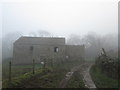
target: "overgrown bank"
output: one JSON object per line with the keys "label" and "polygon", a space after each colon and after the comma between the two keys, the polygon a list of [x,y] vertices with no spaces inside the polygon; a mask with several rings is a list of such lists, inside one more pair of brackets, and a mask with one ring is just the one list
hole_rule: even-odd
{"label": "overgrown bank", "polygon": [[118,88],[118,81],[119,80],[115,79],[109,77],[101,71],[101,69],[95,65],[93,65],[90,70],[90,73],[93,80],[97,88]]}
{"label": "overgrown bank", "polygon": [[56,88],[58,87],[60,82],[64,77],[66,73],[70,71],[70,69],[77,65],[81,64],[81,62],[79,61],[74,62],[72,60],[71,62],[67,62],[60,65],[53,66],[55,67],[53,68],[49,67],[44,70],[46,71],[44,71],[40,68],[33,76],[32,72],[29,72],[25,74],[17,76],[12,78],[11,82],[10,82],[7,80],[5,80],[3,84],[3,88],[10,88],[8,87],[17,88],[15,87],[19,88],[23,87],[24,88]]}
{"label": "overgrown bank", "polygon": [[95,61],[95,65],[93,66],[92,67],[90,71],[92,77],[95,83],[98,88],[117,88],[119,87],[118,83],[119,85],[118,81],[119,83],[118,79],[118,76],[120,76],[120,72],[118,71],[120,67],[119,66],[120,62],[118,58],[119,57],[112,57],[108,55],[107,54],[104,49],[103,47],[102,50],[101,55],[98,56]]}

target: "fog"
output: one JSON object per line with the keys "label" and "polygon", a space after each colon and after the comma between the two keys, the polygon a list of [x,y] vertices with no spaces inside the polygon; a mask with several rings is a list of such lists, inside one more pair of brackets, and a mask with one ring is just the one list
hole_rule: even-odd
{"label": "fog", "polygon": [[110,0],[110,1],[106,0],[98,2],[93,1],[89,2],[85,2],[74,0],[57,2],[53,0],[49,1],[49,2],[41,0],[42,1],[36,2],[20,2],[14,3],[16,2],[8,3],[2,3],[0,9],[0,10],[2,14],[2,40],[3,58],[7,57],[12,57],[12,54],[13,42],[21,36],[25,36],[46,37],[65,37],[67,40],[67,44],[77,45],[81,45],[84,44],[86,48],[86,54],[88,58],[96,57],[100,52],[101,48],[105,48],[105,50],[113,52],[117,52],[118,37],[118,3],[115,1]]}
{"label": "fog", "polygon": [[100,34],[117,33],[117,29],[118,13],[118,7],[117,2],[76,2],[78,1],[74,2],[63,2],[65,1],[59,2],[46,2],[42,1],[38,3],[31,3],[27,2],[23,3],[3,3],[2,5],[2,9],[3,23],[2,21],[3,29],[3,35],[6,33],[10,32],[19,31],[24,33],[25,34],[26,34],[32,31],[45,30],[46,30],[56,35],[61,36],[67,36],[70,34],[74,34],[78,33],[83,35],[89,32],[95,32]]}
{"label": "fog", "polygon": [[[69,38],[68,36],[66,44],[71,45],[85,45],[86,59],[92,59],[100,55],[103,47],[106,51],[108,56],[109,55],[111,57],[117,57],[118,47],[118,38],[117,34],[109,34],[100,36],[100,35],[93,32],[92,32],[87,34],[83,36],[82,36],[78,34],[73,34],[69,35]],[[9,33],[2,38],[2,51],[3,49],[2,53],[3,59],[9,58],[12,57],[13,51],[13,44],[19,37],[24,36],[24,34],[19,32],[15,32],[13,33]],[[30,33],[26,36],[35,37],[57,37],[53,35],[49,32],[45,31],[38,31],[40,32],[35,32],[37,33],[33,32]]]}

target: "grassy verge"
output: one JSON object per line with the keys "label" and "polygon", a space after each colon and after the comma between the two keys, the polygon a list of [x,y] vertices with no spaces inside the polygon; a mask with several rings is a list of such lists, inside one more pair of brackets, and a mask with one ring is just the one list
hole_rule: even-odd
{"label": "grassy verge", "polygon": [[49,72],[42,76],[41,77],[39,76],[33,78],[32,77],[30,81],[31,81],[33,82],[29,82],[24,86],[27,88],[58,88],[60,82],[66,73],[66,71],[61,71],[63,70],[59,71],[55,71],[57,70]]}
{"label": "grassy verge", "polygon": [[70,62],[66,62],[65,64],[65,62],[61,64],[57,65],[53,65],[55,66],[53,68],[49,67],[48,68],[47,72],[46,73],[42,72],[39,72],[43,69],[39,69],[42,67],[38,65],[36,65],[36,72],[34,76],[31,72],[31,70],[32,66],[23,66],[25,65],[19,66],[12,66],[12,79],[11,83],[5,78],[8,78],[8,76],[6,76],[8,73],[8,71],[6,71],[5,68],[8,70],[8,68],[6,68],[5,66],[4,70],[5,72],[3,73],[5,80],[4,78],[3,87],[6,88],[10,88],[10,87],[14,88],[18,87],[16,88],[23,88],[21,87],[28,88],[56,88],[58,87],[60,82],[64,77],[67,72],[71,70],[70,69],[77,65],[78,65],[82,62],[77,61],[73,63],[73,61]]}
{"label": "grassy verge", "polygon": [[[33,66],[31,65],[12,65],[11,69],[12,67],[11,78],[17,77],[29,72],[33,72],[32,71]],[[4,81],[8,79],[9,77],[9,61],[11,60],[5,60],[4,62],[3,60],[2,67],[2,81]],[[39,64],[35,64],[35,70],[41,69],[43,67]]]}
{"label": "grassy verge", "polygon": [[95,65],[93,65],[90,70],[90,73],[94,82],[95,83],[97,88],[117,88],[118,86],[118,80],[116,80],[106,76],[106,75],[102,73],[100,69]]}
{"label": "grassy verge", "polygon": [[84,86],[86,85],[84,84],[82,75],[79,74],[81,73],[77,71],[73,73],[73,75],[69,81],[67,85],[67,88],[86,88],[86,90],[88,89]]}
{"label": "grassy verge", "polygon": [[[32,71],[32,65],[12,65],[12,70],[11,74],[12,72],[11,78],[17,77],[24,74]],[[58,70],[70,71],[70,69],[76,65],[78,65],[82,63],[79,61],[73,61],[75,62],[71,61],[69,62],[65,62],[62,64],[57,64],[52,67],[54,68],[50,67],[47,68],[52,68],[52,69],[56,70],[60,71]],[[4,81],[8,79],[9,77],[9,60],[5,60],[4,62],[3,60],[2,69],[2,80]],[[42,69],[42,66],[39,64],[35,64],[35,70]]]}
{"label": "grassy verge", "polygon": [[2,85],[3,83],[3,88],[13,88],[24,87],[25,83],[27,83],[30,79],[35,77],[39,75],[40,76],[45,74],[50,70],[47,69],[45,70],[39,70],[35,72],[37,73],[33,74],[31,73],[33,72],[26,73],[22,75],[20,75],[17,77],[12,78],[12,79],[10,82],[8,79],[4,81],[3,81]]}
{"label": "grassy verge", "polygon": [[3,83],[3,88],[56,88],[58,87],[60,82],[63,78],[65,75],[67,71],[68,70],[59,69],[55,70],[51,69],[46,69],[43,71],[36,71],[35,75],[32,74],[32,72],[27,73],[19,76],[17,77],[12,78],[11,82],[8,81],[10,80],[5,80]]}

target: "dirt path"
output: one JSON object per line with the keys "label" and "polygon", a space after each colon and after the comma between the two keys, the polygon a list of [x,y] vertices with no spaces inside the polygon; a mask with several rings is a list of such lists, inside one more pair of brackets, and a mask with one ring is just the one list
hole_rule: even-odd
{"label": "dirt path", "polygon": [[86,64],[82,64],[78,66],[75,66],[75,67],[71,69],[71,71],[67,73],[65,77],[60,83],[59,88],[65,88],[69,80],[75,71],[80,71],[80,74],[82,74],[84,78],[83,80],[85,84],[85,86],[89,88],[89,89],[92,88],[92,89],[95,88],[96,88],[96,87],[93,81],[92,80],[92,79],[89,73],[90,67],[93,65],[90,63],[84,63]]}
{"label": "dirt path", "polygon": [[65,77],[60,83],[59,88],[65,88],[69,80],[75,71],[76,71],[81,67],[83,66],[81,65],[77,66],[76,66],[72,68],[70,72],[67,73]]}
{"label": "dirt path", "polygon": [[95,88],[96,88],[96,87],[90,75],[89,71],[92,65],[91,63],[88,63],[84,64],[84,67],[82,69],[81,75],[82,74],[84,78],[83,80],[85,84],[85,86],[89,88],[89,89],[92,88],[92,89]]}

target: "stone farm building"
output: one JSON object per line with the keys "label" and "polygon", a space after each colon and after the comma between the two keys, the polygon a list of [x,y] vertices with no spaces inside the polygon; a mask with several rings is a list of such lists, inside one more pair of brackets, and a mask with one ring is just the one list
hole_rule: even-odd
{"label": "stone farm building", "polygon": [[35,61],[35,63],[40,63],[46,61],[47,63],[50,62],[57,63],[64,62],[66,60],[79,60],[83,61],[85,57],[85,49],[84,45],[66,45],[65,42],[65,38],[46,37],[20,37],[19,39],[14,42],[13,53],[13,58],[12,63],[15,64],[32,64],[33,62],[33,58]]}

